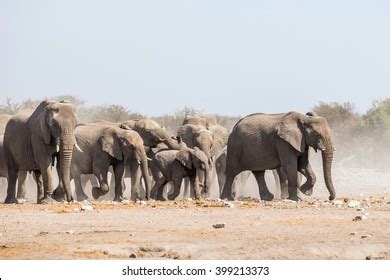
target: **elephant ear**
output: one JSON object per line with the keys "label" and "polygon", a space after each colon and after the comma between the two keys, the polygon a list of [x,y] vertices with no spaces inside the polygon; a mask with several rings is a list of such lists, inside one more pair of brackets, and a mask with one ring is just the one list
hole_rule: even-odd
{"label": "elephant ear", "polygon": [[42,110],[42,111],[39,117],[39,133],[46,145],[49,145],[51,141],[51,135],[49,126],[50,120],[52,117],[51,113],[44,107],[43,106],[39,109]]}
{"label": "elephant ear", "polygon": [[300,128],[300,120],[299,115],[298,117],[296,113],[287,113],[283,118],[281,122],[277,127],[277,135],[282,139],[289,143],[294,149],[301,153],[305,152],[305,140],[302,132]]}
{"label": "elephant ear", "polygon": [[192,169],[192,154],[190,150],[191,149],[182,149],[177,153],[176,158],[177,160],[181,162],[182,165],[189,169]]}
{"label": "elephant ear", "polygon": [[215,125],[211,130],[213,133],[213,144],[211,148],[211,152],[210,153],[212,157],[216,157],[219,156],[223,149],[227,144],[229,135],[229,133],[227,129],[219,125]]}
{"label": "elephant ear", "polygon": [[121,141],[118,136],[116,132],[114,132],[110,129],[105,129],[107,130],[104,130],[100,139],[102,150],[118,160],[123,160],[122,142]]}

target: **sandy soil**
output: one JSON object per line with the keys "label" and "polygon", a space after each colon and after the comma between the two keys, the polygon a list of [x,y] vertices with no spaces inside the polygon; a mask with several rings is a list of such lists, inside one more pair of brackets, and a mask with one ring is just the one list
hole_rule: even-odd
{"label": "sandy soil", "polygon": [[[185,259],[383,259],[390,259],[390,197],[355,197],[361,204],[351,208],[347,206],[353,198],[342,198],[334,203],[307,197],[304,202],[295,203],[286,201],[260,202],[253,200],[236,201],[233,205],[218,201],[195,202],[191,201],[161,202],[130,202],[119,204],[108,202],[80,203],[44,205],[29,204],[19,205],[8,205],[0,204],[0,259],[128,259],[131,255],[138,258]],[[217,229],[212,226],[219,223],[226,223],[224,228]],[[360,221],[352,221],[358,215],[368,217]],[[86,211],[80,209],[88,204],[94,209]]]}

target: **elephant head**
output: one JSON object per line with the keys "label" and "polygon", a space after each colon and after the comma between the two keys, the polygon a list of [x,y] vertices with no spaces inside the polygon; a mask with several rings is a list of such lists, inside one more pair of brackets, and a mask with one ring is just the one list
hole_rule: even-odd
{"label": "elephant head", "polygon": [[189,115],[186,116],[183,122],[183,125],[190,124],[197,125],[201,125],[206,127],[214,125],[217,125],[217,120],[215,116],[210,114],[205,114],[201,115],[197,115],[193,116]]}
{"label": "elephant head", "polygon": [[108,128],[103,131],[100,141],[103,151],[108,153],[114,158],[120,161],[136,160],[140,163],[141,171],[145,181],[146,191],[146,198],[149,199],[150,190],[150,186],[148,166],[148,159],[144,148],[144,144],[142,139],[138,133],[132,130],[121,129],[115,128]]}
{"label": "elephant head", "polygon": [[331,133],[330,128],[326,119],[322,117],[301,114],[294,112],[290,112],[285,115],[282,121],[277,128],[277,135],[282,139],[287,142],[299,153],[304,153],[308,146],[312,147],[316,150],[322,150],[323,168],[325,183],[330,195],[329,199],[333,200],[336,196],[332,181],[331,168],[334,150],[331,138]]}
{"label": "elephant head", "polygon": [[202,126],[187,124],[179,128],[178,133],[182,138],[189,148],[197,147],[204,152],[211,161],[219,155],[224,147],[227,143],[229,133],[228,133],[227,129],[219,125],[214,125],[207,128]]}
{"label": "elephant head", "polygon": [[145,146],[153,148],[162,143],[164,143],[168,148],[176,150],[180,150],[183,146],[180,140],[168,134],[164,127],[162,127],[156,122],[150,119],[142,119],[138,120],[130,120],[122,123],[121,125],[125,125],[130,128],[138,132],[142,138]]}
{"label": "elephant head", "polygon": [[[43,101],[37,108],[31,118],[30,125],[34,134],[39,135],[46,145],[54,146],[59,145],[60,166],[59,179],[64,187],[66,196],[68,201],[72,200],[70,184],[70,165],[72,157],[73,148],[76,142],[75,141],[74,130],[77,123],[77,118],[74,110],[74,106],[67,102],[63,101],[59,102],[53,101]],[[37,120],[37,124],[32,120]]]}
{"label": "elephant head", "polygon": [[176,159],[185,167],[190,170],[195,168],[197,172],[200,171],[204,172],[205,176],[205,180],[203,192],[208,193],[211,187],[212,182],[211,177],[212,168],[209,162],[209,159],[203,151],[196,147],[194,149],[186,148],[181,149],[176,155]]}

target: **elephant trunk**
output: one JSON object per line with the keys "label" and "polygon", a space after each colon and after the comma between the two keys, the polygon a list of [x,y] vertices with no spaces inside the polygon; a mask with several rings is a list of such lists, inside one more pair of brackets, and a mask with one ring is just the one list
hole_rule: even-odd
{"label": "elephant trunk", "polygon": [[163,139],[164,139],[163,143],[169,147],[170,149],[179,150],[183,147],[182,143],[178,142],[180,141],[175,140],[171,137],[167,134],[169,133],[164,132],[163,135]]}
{"label": "elephant trunk", "polygon": [[205,192],[208,196],[211,189],[212,180],[211,177],[211,170],[207,168],[205,171],[204,186],[204,194]]}
{"label": "elephant trunk", "polygon": [[330,194],[329,200],[334,200],[336,196],[336,195],[333,184],[331,172],[331,168],[333,159],[333,148],[331,144],[332,143],[329,143],[324,151],[322,151],[323,169],[324,178],[326,186]]}
{"label": "elephant trunk", "polygon": [[149,200],[150,198],[151,183],[150,182],[149,173],[148,160],[144,149],[143,146],[141,150],[139,153],[141,170],[143,178],[144,178],[146,195],[146,200]]}
{"label": "elephant trunk", "polygon": [[72,195],[70,185],[70,167],[72,156],[73,149],[74,145],[74,138],[73,134],[69,134],[71,135],[64,135],[64,136],[60,138],[60,171],[59,176],[63,186],[64,186],[65,191],[67,199],[68,202],[72,201]]}

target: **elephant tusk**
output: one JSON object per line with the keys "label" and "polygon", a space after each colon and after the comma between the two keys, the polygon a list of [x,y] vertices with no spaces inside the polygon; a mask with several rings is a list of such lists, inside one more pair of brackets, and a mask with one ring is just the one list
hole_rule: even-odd
{"label": "elephant tusk", "polygon": [[79,147],[77,143],[74,144],[74,145],[77,150],[82,153],[83,153],[83,150]]}
{"label": "elephant tusk", "polygon": [[152,161],[152,159],[148,157],[147,158],[148,161]]}

